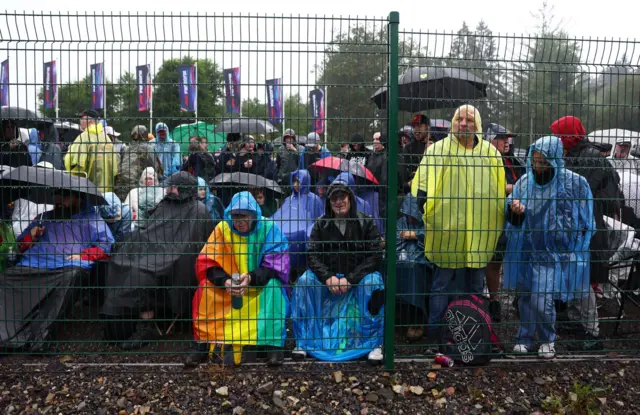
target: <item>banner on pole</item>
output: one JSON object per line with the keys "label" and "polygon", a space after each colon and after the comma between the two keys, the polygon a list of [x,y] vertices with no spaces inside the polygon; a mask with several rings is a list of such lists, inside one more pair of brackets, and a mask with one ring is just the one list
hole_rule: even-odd
{"label": "banner on pole", "polygon": [[152,86],[150,80],[150,65],[148,64],[146,65],[141,65],[136,67],[137,91],[137,103],[138,111],[146,111],[150,110],[151,101],[152,97]]}
{"label": "banner on pole", "polygon": [[234,68],[224,69],[223,73],[225,80],[226,104],[226,109],[227,113],[241,113],[240,76],[240,67]]}
{"label": "banner on pole", "polygon": [[104,78],[104,68],[103,63],[98,63],[90,65],[90,69],[92,86],[92,109],[97,110],[104,109],[104,87],[105,83]]}
{"label": "banner on pole", "polygon": [[43,79],[44,83],[44,93],[43,102],[44,108],[49,109],[55,109],[57,101],[57,76],[56,61],[45,62],[44,65]]}
{"label": "banner on pole", "polygon": [[326,115],[325,109],[326,107],[324,89],[321,88],[310,91],[310,101],[311,115],[313,120],[312,127],[312,131],[319,134],[323,134],[325,130],[325,121]]}
{"label": "banner on pole", "polygon": [[195,112],[197,109],[197,86],[195,82],[196,78],[196,69],[195,65],[181,65],[178,67],[179,77],[179,86],[180,106],[180,110],[184,112],[189,111]]}
{"label": "banner on pole", "polygon": [[9,62],[8,58],[0,64],[0,106],[9,106]]}
{"label": "banner on pole", "polygon": [[281,123],[283,116],[283,103],[281,79],[273,79],[269,80],[266,80],[267,98],[267,106],[269,121],[272,123]]}

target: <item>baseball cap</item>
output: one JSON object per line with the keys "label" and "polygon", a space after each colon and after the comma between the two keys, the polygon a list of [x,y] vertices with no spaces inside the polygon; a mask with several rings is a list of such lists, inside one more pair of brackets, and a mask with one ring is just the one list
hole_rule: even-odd
{"label": "baseball cap", "polygon": [[296,137],[296,133],[293,129],[289,128],[284,131],[283,137],[291,136],[292,137]]}
{"label": "baseball cap", "polygon": [[115,131],[113,127],[111,126],[107,126],[105,130],[105,132],[107,135],[111,135],[117,137],[119,137],[121,134]]}
{"label": "baseball cap", "polygon": [[308,147],[313,147],[317,145],[319,143],[320,139],[319,135],[316,132],[312,132],[307,135],[307,140],[305,146]]}
{"label": "baseball cap", "polygon": [[512,135],[512,132],[506,128],[498,124],[494,123],[490,123],[487,128],[484,134],[484,140],[491,141],[497,138],[506,138]]}
{"label": "baseball cap", "polygon": [[423,114],[415,114],[412,120],[412,125],[418,125],[423,124],[430,125],[430,121],[429,117]]}
{"label": "baseball cap", "polygon": [[92,109],[86,109],[81,112],[78,115],[79,118],[83,117],[87,117],[94,118],[96,119],[100,117],[99,113],[96,111]]}

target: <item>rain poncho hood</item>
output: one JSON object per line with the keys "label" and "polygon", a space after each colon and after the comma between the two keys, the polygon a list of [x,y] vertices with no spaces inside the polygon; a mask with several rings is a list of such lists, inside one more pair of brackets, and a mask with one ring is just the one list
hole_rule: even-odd
{"label": "rain poncho hood", "polygon": [[[218,224],[199,255],[196,266],[196,272],[199,285],[193,300],[194,335],[197,341],[202,341],[240,345],[256,345],[282,347],[286,336],[285,319],[288,313],[288,298],[285,288],[288,284],[289,273],[290,269],[287,239],[273,221],[262,217],[259,205],[249,192],[245,191],[235,195],[225,211],[224,220]],[[255,272],[259,268],[265,268],[275,273],[276,277],[270,279],[264,288],[250,288],[243,298],[242,309],[231,308],[231,297],[225,289],[216,288],[207,277],[207,270],[214,267],[222,269],[226,275],[249,273]],[[243,234],[234,229],[231,214],[236,211],[252,212],[256,219],[249,233]]]}
{"label": "rain poncho hood", "polygon": [[103,195],[108,204],[99,206],[99,212],[102,218],[105,219],[115,218],[116,217],[121,216],[122,208],[122,203],[118,196],[111,192],[108,192]]}
{"label": "rain poncho hood", "polygon": [[425,253],[428,259],[436,265],[443,268],[483,268],[489,263],[504,225],[504,206],[506,183],[502,157],[490,143],[482,139],[482,129],[480,115],[474,107],[466,105],[457,110],[452,121],[454,126],[462,108],[475,112],[475,129],[478,140],[476,145],[470,149],[460,144],[454,133],[432,145],[427,149],[413,180],[411,193],[417,198],[420,194],[426,197],[423,219],[426,233],[425,242]]}
{"label": "rain poncho hood", "polygon": [[40,143],[39,134],[38,130],[34,128],[29,130],[29,139],[28,150],[32,161],[32,165],[36,165],[39,161],[42,154],[42,151]]}
{"label": "rain poncho hood", "polygon": [[[174,142],[169,131],[168,126],[164,123],[160,122],[156,124],[155,130],[156,134],[155,138],[151,141],[154,145],[156,154],[159,159],[163,169],[163,174],[166,178],[179,170],[181,164],[180,159],[180,148],[179,144]],[[157,133],[162,130],[168,131],[165,140],[160,140]]]}
{"label": "rain poncho hood", "polygon": [[122,240],[124,236],[131,232],[131,222],[132,218],[131,211],[128,205],[122,203],[116,194],[111,192],[108,192],[103,195],[108,204],[100,206],[98,209],[101,216],[106,222],[110,229],[116,241]]}
{"label": "rain poncho hood", "polygon": [[147,186],[146,183],[146,178],[148,177],[152,177],[153,179],[153,186],[158,186],[159,184],[158,178],[154,168],[152,167],[148,167],[144,169],[140,175],[139,182],[138,181],[139,186],[143,187]]}
{"label": "rain poncho hood", "polygon": [[178,190],[178,196],[172,193],[165,196],[165,200],[186,201],[197,198],[197,188],[198,182],[195,176],[187,172],[181,171],[171,175],[165,182],[165,187],[176,187]]}
{"label": "rain poncho hood", "polygon": [[209,187],[204,179],[198,176],[198,190],[205,188],[205,197],[202,201],[208,209],[215,226],[216,226],[223,217],[224,211],[224,207],[222,203],[218,197],[212,195]]}
{"label": "rain poncho hood", "polygon": [[[505,276],[503,284],[508,289],[525,289],[534,292],[554,292],[554,299],[568,301],[575,297],[580,298],[589,294],[590,253],[589,245],[595,230],[592,195],[586,179],[564,168],[562,141],[558,137],[548,136],[538,139],[530,148],[527,163],[527,174],[516,183],[513,192],[507,200],[507,206],[514,200],[520,200],[525,207],[524,220],[518,226],[507,221],[506,232],[508,240],[505,263]],[[543,185],[536,182],[531,163],[533,152],[541,153],[554,171],[553,177]]]}

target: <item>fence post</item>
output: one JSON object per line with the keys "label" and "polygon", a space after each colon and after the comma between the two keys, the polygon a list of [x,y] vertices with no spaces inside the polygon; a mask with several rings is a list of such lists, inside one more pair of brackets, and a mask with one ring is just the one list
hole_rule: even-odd
{"label": "fence post", "polygon": [[386,233],[385,237],[386,243],[386,282],[384,348],[385,357],[384,362],[385,370],[393,370],[394,366],[395,342],[395,308],[396,286],[396,226],[397,196],[398,142],[396,138],[398,128],[397,124],[398,116],[398,44],[399,12],[389,13],[387,33],[388,37],[388,48],[387,113],[387,149],[388,153],[387,164],[387,208]]}

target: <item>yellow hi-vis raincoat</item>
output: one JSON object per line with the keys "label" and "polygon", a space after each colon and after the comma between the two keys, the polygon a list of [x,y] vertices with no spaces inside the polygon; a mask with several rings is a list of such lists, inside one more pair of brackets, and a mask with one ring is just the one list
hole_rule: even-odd
{"label": "yellow hi-vis raincoat", "polygon": [[[425,242],[425,255],[432,263],[442,268],[484,268],[493,256],[499,236],[503,230],[504,220],[506,181],[501,155],[490,143],[482,139],[482,130],[480,114],[472,106],[466,106],[471,110],[475,110],[475,128],[478,144],[472,149],[468,149],[459,143],[458,138],[452,133],[444,139],[430,146],[426,151],[412,183],[412,194],[417,197],[419,189],[426,193],[426,202],[424,206]],[[459,113],[460,107],[454,116],[452,125],[454,125]]]}
{"label": "yellow hi-vis raincoat", "polygon": [[117,173],[118,163],[118,156],[115,152],[112,142],[103,130],[102,123],[90,124],[87,129],[75,139],[69,149],[65,158],[65,169],[71,174],[82,176],[85,174],[88,179],[97,186],[102,193],[113,191],[114,179]]}

